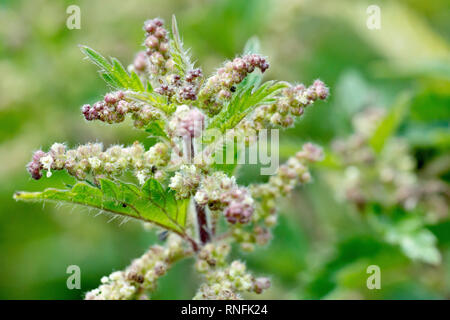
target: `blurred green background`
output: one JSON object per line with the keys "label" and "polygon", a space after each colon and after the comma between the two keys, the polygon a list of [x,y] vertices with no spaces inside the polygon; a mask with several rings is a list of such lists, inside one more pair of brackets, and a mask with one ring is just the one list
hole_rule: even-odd
{"label": "blurred green background", "polygon": [[[50,1],[0,0],[0,202],[0,299],[81,299],[84,292],[98,286],[100,277],[123,268],[158,238],[136,222],[121,223],[85,209],[15,202],[12,198],[14,190],[39,190],[49,186],[63,187],[72,178],[62,173],[55,173],[51,178],[32,182],[24,167],[37,148],[47,149],[54,141],[65,142],[72,146],[89,141],[127,144],[137,139],[147,142],[147,137],[127,124],[111,126],[85,122],[78,108],[83,104],[95,102],[107,91],[94,66],[83,60],[78,44],[87,44],[107,56],[115,56],[125,64],[131,63],[143,39],[143,20],[159,16],[169,21],[172,14],[176,15],[184,41],[208,75],[224,60],[241,52],[246,40],[255,34],[261,39],[263,53],[270,57],[271,67],[265,77],[309,84],[319,77],[332,88],[330,99],[311,108],[296,127],[285,132],[282,139],[282,157],[290,156],[304,142],[310,140],[326,146],[336,137],[349,135],[351,129],[349,120],[354,112],[369,104],[389,108],[404,90],[412,93],[408,114],[398,133],[408,139],[417,160],[422,164],[449,154],[450,86],[450,9],[448,0],[371,1],[213,0],[118,0]],[[314,183],[299,190],[282,204],[282,213],[271,244],[243,257],[255,273],[272,276],[274,285],[261,298],[274,299],[345,299],[399,299],[450,298],[450,223],[446,219],[428,228],[435,234],[443,258],[441,265],[429,265],[407,259],[397,247],[387,244],[369,229],[349,205],[338,203],[317,168],[313,173]],[[191,299],[199,283],[190,260],[176,265],[162,281],[156,299]],[[371,264],[380,265],[382,273],[382,290],[367,290],[366,267]],[[366,26],[368,4],[378,4],[381,9],[381,30],[369,30]],[[71,3],[81,7],[81,30],[68,30],[66,9]],[[68,290],[66,269],[70,264],[81,267],[81,290]],[[440,177],[448,183],[450,176],[447,170]]]}

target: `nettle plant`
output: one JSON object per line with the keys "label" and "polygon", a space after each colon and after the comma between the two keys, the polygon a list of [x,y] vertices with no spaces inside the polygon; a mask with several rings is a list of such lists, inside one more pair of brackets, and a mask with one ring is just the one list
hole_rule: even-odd
{"label": "nettle plant", "polygon": [[[111,124],[123,122],[129,115],[134,121],[134,127],[145,130],[159,141],[147,150],[139,141],[128,147],[114,145],[104,150],[101,143],[89,143],[70,150],[62,143],[54,143],[48,152],[36,151],[27,167],[32,178],[50,177],[53,170],[65,170],[79,181],[67,190],[47,189],[42,192],[18,192],[13,196],[16,200],[67,203],[94,208],[113,215],[134,218],[162,229],[165,245],[155,245],[123,271],[118,271],[102,278],[100,286],[86,294],[85,299],[145,299],[156,289],[157,279],[165,274],[174,262],[184,258],[195,256],[195,269],[203,275],[204,281],[194,298],[199,299],[240,299],[243,292],[261,292],[271,286],[267,277],[255,277],[248,272],[244,263],[238,260],[229,262],[228,257],[232,243],[238,243],[243,250],[253,250],[256,245],[266,245],[271,237],[270,228],[276,224],[278,198],[289,195],[295,186],[311,181],[308,165],[323,158],[321,148],[310,143],[305,144],[300,151],[277,169],[267,183],[244,186],[237,185],[235,174],[237,166],[236,156],[229,163],[216,160],[229,148],[238,149],[246,148],[257,143],[261,132],[269,128],[290,127],[315,100],[328,98],[328,88],[318,79],[309,87],[277,81],[268,81],[261,84],[262,74],[270,67],[266,58],[256,53],[258,45],[255,39],[249,41],[243,55],[226,62],[211,77],[205,77],[200,68],[195,67],[188,52],[183,46],[173,17],[171,34],[164,28],[163,21],[158,18],[144,22],[146,51],[139,52],[127,71],[115,58],[108,60],[92,49],[82,46],[83,53],[100,68],[100,74],[113,91],[105,95],[103,100],[90,105],[84,105],[81,111],[87,121],[100,121]],[[236,145],[237,140],[245,142]]]}
{"label": "nettle plant", "polygon": [[399,103],[388,112],[384,108],[370,107],[356,114],[352,120],[354,133],[343,139],[335,139],[332,144],[335,160],[334,169],[329,171],[325,177],[335,191],[337,199],[352,204],[375,232],[388,243],[399,246],[403,253],[411,259],[437,265],[441,262],[441,256],[437,246],[437,238],[427,227],[444,219],[448,214],[450,188],[434,173],[418,172],[417,164],[407,140],[403,137],[395,136],[395,130],[401,121],[408,103]]}

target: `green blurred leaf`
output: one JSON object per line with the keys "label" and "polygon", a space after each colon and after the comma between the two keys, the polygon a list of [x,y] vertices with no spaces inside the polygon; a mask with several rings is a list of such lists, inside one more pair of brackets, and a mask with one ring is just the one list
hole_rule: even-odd
{"label": "green blurred leaf", "polygon": [[[238,89],[241,88],[245,87],[250,86],[258,87],[262,80],[263,76],[262,72],[258,69],[256,69],[251,73],[238,85]],[[243,53],[244,55],[249,54],[260,54],[260,43],[258,38],[256,37],[251,37],[246,43],[244,47]]]}
{"label": "green blurred leaf", "polygon": [[385,144],[390,137],[394,135],[397,129],[406,116],[410,103],[411,99],[411,95],[409,92],[405,92],[398,97],[394,104],[389,110],[389,112],[380,124],[373,135],[370,141],[370,144],[374,150],[378,153],[382,150]]}
{"label": "green blurred leaf", "polygon": [[371,223],[383,236],[386,242],[394,245],[398,245],[402,251],[404,255],[412,260],[422,261],[431,264],[436,265],[441,262],[441,256],[437,246],[437,240],[433,233],[425,227],[421,217],[410,213],[407,215],[399,208],[394,210],[390,216],[369,214],[368,216]]}
{"label": "green blurred leaf", "polygon": [[78,182],[72,189],[64,190],[60,190],[51,188],[47,189],[42,192],[16,192],[13,199],[24,201],[43,201],[69,203],[98,209],[107,212],[137,219],[144,221],[153,223],[170,230],[180,233],[184,231],[186,220],[186,216],[189,200],[176,200],[173,190],[164,190],[160,183],[153,179],[149,179],[141,189],[132,184],[104,179],[99,179],[100,183],[100,187],[91,186],[84,182]]}

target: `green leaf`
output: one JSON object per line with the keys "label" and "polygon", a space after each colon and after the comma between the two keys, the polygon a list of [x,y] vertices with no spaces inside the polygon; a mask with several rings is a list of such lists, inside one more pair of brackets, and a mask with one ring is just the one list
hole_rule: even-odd
{"label": "green leaf", "polygon": [[[233,176],[238,166],[238,160],[241,154],[241,152],[245,152],[245,150],[240,150],[237,143],[234,143],[234,141],[225,142],[217,152],[222,153],[223,163],[216,163],[216,162],[212,164],[212,168],[216,171],[221,171],[229,176]],[[226,153],[227,149],[233,148],[233,159],[226,159]]]}
{"label": "green leaf", "polygon": [[153,137],[165,139],[169,139],[164,129],[164,122],[160,120],[157,120],[152,122],[146,127],[145,131],[151,134],[149,135],[152,137]]}
{"label": "green leaf", "polygon": [[[241,88],[248,86],[251,86],[258,87],[262,80],[263,75],[261,71],[259,69],[255,69],[253,72],[246,76],[246,77],[238,86],[238,90],[241,86]],[[260,50],[260,42],[258,38],[256,37],[251,37],[246,43],[243,52],[244,55],[251,54],[257,54],[261,53]]]}
{"label": "green leaf", "polygon": [[89,60],[99,67],[101,76],[107,84],[116,89],[133,90],[131,91],[141,92],[145,91],[144,86],[138,76],[134,72],[128,73],[120,62],[116,59],[112,58],[110,62],[99,53],[96,51],[86,46],[80,46],[81,50],[86,56]]}
{"label": "green leaf", "polygon": [[254,36],[250,38],[249,38],[246,43],[244,47],[243,53],[245,54],[249,54],[260,53],[260,42],[258,38],[259,37]]}
{"label": "green leaf", "polygon": [[146,91],[144,92],[131,92],[126,95],[138,101],[146,103],[160,110],[169,115],[176,110],[176,105],[169,103],[167,97],[159,94],[153,91]]}
{"label": "green leaf", "polygon": [[274,102],[274,97],[279,91],[288,86],[288,84],[284,82],[267,81],[256,89],[254,85],[249,83],[245,86],[238,88],[229,103],[225,105],[221,112],[212,119],[207,129],[218,128],[223,132],[228,129],[234,128],[239,122],[258,106]]}
{"label": "green leaf", "polygon": [[47,189],[42,192],[16,192],[13,199],[24,201],[44,201],[68,203],[90,207],[105,211],[111,213],[134,218],[155,224],[178,233],[183,233],[186,223],[186,218],[189,201],[189,199],[181,200],[176,200],[173,190],[165,190],[157,180],[149,179],[141,189],[132,184],[106,179],[99,179],[100,187],[92,186],[84,182],[78,182],[73,188],[65,190],[60,190],[51,188]]}
{"label": "green leaf", "polygon": [[181,76],[184,76],[188,71],[193,69],[194,65],[191,61],[191,59],[188,48],[187,50],[183,48],[183,43],[180,36],[175,15],[172,15],[172,38],[170,42],[171,48],[171,55],[176,67],[179,72]]}
{"label": "green leaf", "polygon": [[385,144],[391,136],[393,136],[401,123],[404,119],[407,114],[408,109],[410,105],[411,95],[408,91],[399,96],[393,106],[390,108],[389,112],[377,128],[370,141],[370,144],[374,150],[378,153],[382,150]]}

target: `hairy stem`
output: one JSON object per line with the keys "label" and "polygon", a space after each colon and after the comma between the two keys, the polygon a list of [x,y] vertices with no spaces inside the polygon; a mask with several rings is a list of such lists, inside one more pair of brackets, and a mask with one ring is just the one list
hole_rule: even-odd
{"label": "hairy stem", "polygon": [[[199,237],[201,244],[204,244],[210,241],[211,238],[209,229],[208,228],[208,224],[205,206],[198,204],[194,199],[195,211],[196,213]],[[193,137],[184,137],[185,149],[185,156],[188,163],[191,163],[194,157],[195,153]],[[194,246],[194,251],[197,251]]]}
{"label": "hairy stem", "polygon": [[195,202],[195,206],[197,217],[198,228],[199,234],[199,238],[202,244],[204,244],[210,241],[210,233],[208,229],[207,218],[206,213],[205,206],[200,205]]}

